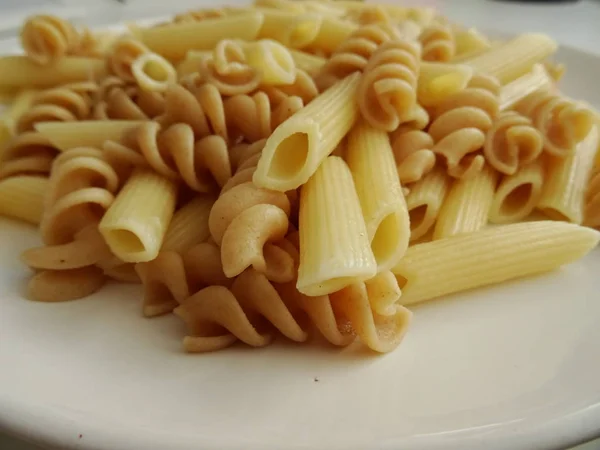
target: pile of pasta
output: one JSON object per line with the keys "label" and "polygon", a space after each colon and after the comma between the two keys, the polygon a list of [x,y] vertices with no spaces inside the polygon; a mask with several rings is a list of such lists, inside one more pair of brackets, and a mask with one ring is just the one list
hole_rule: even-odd
{"label": "pile of pasta", "polygon": [[[299,343],[318,335],[334,345],[345,346],[357,340],[377,352],[389,352],[401,342],[413,318],[407,305],[490,284],[548,271],[582,257],[599,243],[600,189],[598,115],[590,106],[570,99],[557,88],[565,68],[551,60],[558,45],[545,34],[527,33],[508,40],[491,40],[477,30],[453,23],[433,10],[353,1],[257,0],[253,6],[190,11],[165,22],[143,27],[132,25],[123,33],[94,33],[52,16],[32,16],[21,29],[24,55],[0,57],[0,92],[7,106],[1,120],[0,213],[37,225],[44,245],[24,251],[22,260],[35,272],[26,289],[31,300],[54,302],[89,296],[111,279],[143,285],[143,315],[150,317],[173,313],[182,319],[189,331],[183,341],[186,352],[219,350],[239,341],[256,348],[269,344],[277,334]],[[530,220],[533,212],[543,214],[541,220]]]}

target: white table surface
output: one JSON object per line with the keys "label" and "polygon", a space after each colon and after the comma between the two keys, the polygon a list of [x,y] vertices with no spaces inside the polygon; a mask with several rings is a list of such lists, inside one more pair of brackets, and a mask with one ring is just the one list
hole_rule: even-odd
{"label": "white table surface", "polygon": [[[550,34],[560,43],[585,50],[600,55],[600,0],[585,0],[575,3],[558,4],[503,2],[488,0],[416,0],[408,3],[416,5],[431,5],[440,9],[451,19],[483,29],[511,32],[538,31]],[[204,0],[128,0],[125,5],[118,4],[115,0],[0,0],[0,32],[10,33],[26,13],[43,11],[58,14],[95,26],[104,26],[122,21],[170,14],[193,7],[200,7]],[[0,433],[0,450],[40,450],[39,446],[34,446]],[[600,450],[600,439],[577,447],[571,450]],[[228,4],[245,3],[245,0],[228,0]],[[598,432],[600,436],[600,423]]]}

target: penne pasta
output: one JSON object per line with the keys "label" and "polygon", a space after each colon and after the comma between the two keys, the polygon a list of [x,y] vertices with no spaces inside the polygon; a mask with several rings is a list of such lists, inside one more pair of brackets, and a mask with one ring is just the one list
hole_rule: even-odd
{"label": "penne pasta", "polygon": [[520,167],[516,173],[504,177],[500,183],[495,193],[489,212],[489,219],[491,223],[503,224],[516,222],[524,219],[531,214],[537,205],[541,196],[544,185],[544,168],[543,159],[538,159],[530,164]]}
{"label": "penne pasta", "polygon": [[315,76],[321,69],[325,63],[326,59],[322,57],[310,54],[302,51],[290,49],[290,53],[295,63],[297,68],[305,71],[312,76]]}
{"label": "penne pasta", "polygon": [[408,305],[483,286],[550,271],[582,257],[597,245],[600,238],[600,233],[594,230],[576,225],[549,221],[537,221],[494,227],[467,234],[413,246],[409,248],[404,258],[391,270],[397,277],[402,293],[400,304]]}
{"label": "penne pasta", "polygon": [[463,62],[476,70],[497,77],[502,84],[508,83],[529,72],[534,65],[542,61],[557,51],[557,43],[547,35],[539,33],[526,33],[520,35],[489,51]]}
{"label": "penne pasta", "polygon": [[36,225],[40,223],[44,208],[44,198],[49,186],[49,182],[48,178],[44,177],[25,175],[11,177],[0,181],[0,215],[16,218]]}
{"label": "penne pasta", "polygon": [[347,142],[346,160],[352,173],[373,253],[376,260],[378,273],[388,270],[398,262],[407,249],[410,235],[410,228],[408,211],[395,165],[394,157],[387,133],[376,129],[364,122],[359,122],[349,134]]}
{"label": "penne pasta", "polygon": [[556,220],[562,220],[577,224],[581,224],[583,220],[585,190],[594,165],[594,158],[598,147],[599,137],[598,129],[594,126],[589,134],[577,147],[576,151],[569,156],[562,158],[547,154],[547,174],[541,196],[537,208],[550,218]]}
{"label": "penne pasta", "polygon": [[429,62],[421,62],[417,92],[417,96],[419,103],[423,106],[432,106],[437,104],[451,95],[459,92],[466,88],[473,75],[473,70],[469,67],[465,65],[437,63]]}
{"label": "penne pasta", "polygon": [[298,14],[294,12],[267,8],[257,8],[264,17],[264,22],[258,34],[258,39],[271,39],[279,42],[290,48],[303,48],[309,45],[315,40],[319,33],[323,20],[323,16],[318,14]]}
{"label": "penne pasta", "polygon": [[349,21],[331,17],[324,17],[322,21],[317,35],[307,48],[313,51],[318,51],[326,54],[330,54],[347,38],[358,28],[356,25]]}
{"label": "penne pasta", "polygon": [[315,172],[320,164],[337,146],[352,127],[358,116],[358,107],[355,97],[361,75],[356,73],[337,83],[280,125],[267,140],[253,178],[254,183],[259,186],[280,191],[286,191],[297,188],[308,180]]}
{"label": "penne pasta", "polygon": [[456,180],[450,189],[439,212],[433,235],[433,239],[440,239],[464,233],[476,231],[482,228],[487,224],[489,211],[491,206],[498,177],[497,171],[488,165],[485,165],[482,170],[470,178]]}
{"label": "penne pasta", "polygon": [[175,60],[184,58],[189,50],[197,50],[212,49],[221,39],[234,39],[251,40],[256,38],[263,23],[264,18],[262,14],[258,12],[235,15],[222,18],[210,19],[197,22],[174,24],[157,27],[147,28],[140,30],[141,41],[151,50],[168,59]]}
{"label": "penne pasta", "polygon": [[438,166],[418,181],[411,185],[410,192],[406,198],[407,207],[409,212],[411,232],[410,241],[415,241],[425,236],[433,227],[436,221],[446,196],[451,186],[451,179],[443,168]]}
{"label": "penne pasta", "polygon": [[372,278],[377,272],[377,264],[370,245],[366,227],[350,170],[341,158],[333,156],[327,158],[304,186],[301,192],[299,224],[300,238],[300,262],[298,272],[297,288],[302,293],[309,296],[325,295],[339,290],[356,282]]}
{"label": "penne pasta", "polygon": [[553,85],[552,80],[544,68],[542,64],[535,64],[531,71],[519,77],[502,87],[499,97],[500,105],[500,110],[507,110],[513,107],[518,103],[529,95],[539,90],[550,90]]}
{"label": "penne pasta", "polygon": [[461,30],[454,34],[455,54],[454,60],[461,57],[461,55],[469,55],[474,56],[484,52],[492,47],[490,40],[484,35],[474,28],[467,29]]}
{"label": "penne pasta", "polygon": [[119,141],[124,134],[142,124],[142,121],[119,120],[99,120],[97,121],[59,122],[40,122],[35,124],[35,129],[53,145],[57,149],[63,151],[78,147],[89,147],[102,148],[105,141]]}
{"label": "penne pasta", "polygon": [[166,233],[162,244],[161,251],[173,251],[178,253],[182,253],[190,249],[195,244],[206,241],[210,237],[210,232],[208,222],[210,211],[215,201],[213,196],[205,194],[199,194],[198,196],[179,209],[173,216]]}
{"label": "penne pasta", "polygon": [[136,169],[117,196],[114,202],[106,212],[100,222],[99,229],[113,254],[125,262],[145,262],[156,258],[162,245],[165,233],[170,222],[174,211],[177,192],[177,186],[174,182],[148,170],[142,169]]}
{"label": "penne pasta", "polygon": [[106,73],[106,68],[103,60],[83,57],[65,57],[48,66],[39,66],[24,56],[5,56],[0,58],[0,90],[8,88],[39,87],[49,87],[74,82],[101,79]]}

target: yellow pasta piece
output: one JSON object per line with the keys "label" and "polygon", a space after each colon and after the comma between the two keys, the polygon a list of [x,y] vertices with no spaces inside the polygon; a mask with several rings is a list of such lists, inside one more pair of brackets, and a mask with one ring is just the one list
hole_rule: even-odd
{"label": "yellow pasta piece", "polygon": [[156,27],[146,28],[140,31],[140,37],[143,43],[151,50],[169,59],[183,59],[189,50],[197,50],[212,49],[221,39],[240,39],[249,41],[256,38],[264,20],[262,13],[254,12],[252,13],[233,15],[222,18],[210,19],[197,22],[175,24]]}
{"label": "yellow pasta piece", "polygon": [[320,51],[326,54],[330,54],[353,32],[357,29],[357,25],[349,21],[344,20],[332,17],[323,18],[319,32],[315,38],[308,47],[309,48],[314,51]]}
{"label": "yellow pasta piece", "polygon": [[370,245],[366,227],[350,170],[341,158],[333,156],[327,158],[301,190],[299,226],[300,238],[300,260],[297,285],[298,290],[306,295],[317,296],[332,293],[358,281],[362,281],[372,278],[377,273],[377,264]]}
{"label": "yellow pasta piece", "polygon": [[454,60],[462,55],[470,54],[471,55],[479,54],[491,48],[491,42],[487,37],[474,28],[467,29],[461,30],[454,34],[455,52],[455,56]]}
{"label": "yellow pasta piece", "polygon": [[206,50],[191,50],[186,53],[185,58],[177,64],[176,69],[177,75],[181,78],[185,77],[192,74],[198,73],[201,67],[202,62],[208,58],[212,55],[212,51]]}
{"label": "yellow pasta piece", "polygon": [[552,80],[544,68],[542,64],[535,64],[531,71],[519,77],[502,87],[499,95],[500,101],[500,110],[507,110],[513,107],[527,96],[539,90],[550,90],[553,85]]}
{"label": "yellow pasta piece", "polygon": [[316,75],[322,68],[326,61],[325,58],[301,51],[297,50],[290,50],[290,53],[295,63],[297,68],[305,71],[312,76]]}
{"label": "yellow pasta piece", "polygon": [[5,56],[0,58],[0,89],[26,87],[47,87],[74,82],[101,79],[106,73],[106,68],[103,60],[83,57],[65,57],[48,66],[39,66],[24,56]]}
{"label": "yellow pasta piece", "polygon": [[431,106],[435,105],[451,95],[459,92],[466,88],[473,75],[473,70],[469,67],[465,65],[423,62],[422,61],[419,76],[417,95],[419,102],[422,106]]}
{"label": "yellow pasta piece", "polygon": [[8,108],[0,116],[0,147],[2,147],[9,139],[15,135],[17,122],[22,115],[31,105],[37,92],[28,88],[18,92],[18,93]]}
{"label": "yellow pasta piece", "polygon": [[257,8],[264,17],[264,21],[258,35],[258,39],[270,39],[283,43],[286,47],[295,48],[302,48],[307,46],[313,42],[319,33],[323,20],[323,16],[318,14],[299,14],[294,12],[279,10],[268,8]]}
{"label": "yellow pasta piece", "polygon": [[286,191],[295,189],[306,182],[315,172],[320,164],[336,147],[352,127],[358,116],[358,107],[355,97],[361,74],[356,73],[337,83],[280,125],[267,140],[252,180],[259,186],[280,191]]}
{"label": "yellow pasta piece", "polygon": [[78,147],[88,147],[101,148],[104,142],[109,140],[114,141],[119,141],[124,134],[143,123],[142,121],[117,120],[99,120],[97,121],[57,122],[40,122],[35,124],[35,129],[53,145],[57,149],[63,151]]}
{"label": "yellow pasta piece", "polygon": [[294,60],[289,51],[284,45],[272,40],[264,39],[244,45],[244,52],[247,64],[251,67],[260,72],[262,76],[261,81],[263,85],[292,85],[296,77],[296,68]]}
{"label": "yellow pasta piece", "polygon": [[177,78],[177,74],[175,69],[171,63],[161,56],[155,53],[149,52],[141,55],[132,62],[131,69],[132,74],[137,84],[144,90],[151,91],[164,92],[168,86],[175,83]]}
{"label": "yellow pasta piece", "polygon": [[426,235],[428,231],[432,228],[436,221],[445,198],[451,186],[451,179],[442,167],[436,167],[420,180],[411,185],[410,192],[406,198],[407,207],[409,212],[411,232],[410,241],[415,241]]}
{"label": "yellow pasta piece", "polygon": [[483,169],[471,178],[467,179],[456,180],[449,191],[439,212],[433,236],[434,239],[440,239],[460,234],[467,233],[479,230],[487,224],[489,211],[494,195],[498,175],[497,171],[486,164]]}
{"label": "yellow pasta piece", "polygon": [[173,214],[177,195],[177,184],[153,172],[143,169],[136,169],[105,214],[100,223],[99,229],[112,252],[124,262],[145,262],[155,259],[163,242],[164,236]]}
{"label": "yellow pasta piece", "polygon": [[5,179],[0,181],[0,215],[16,218],[35,224],[39,224],[44,210],[44,197],[49,185],[49,180],[45,177],[22,175]]}
{"label": "yellow pasta piece", "polygon": [[541,197],[537,206],[544,214],[555,220],[562,220],[578,224],[582,224],[584,209],[584,199],[586,187],[594,165],[594,159],[598,145],[598,129],[594,126],[589,134],[577,147],[576,151],[569,156],[562,158],[551,155],[547,155],[547,175]]}
{"label": "yellow pasta piece", "polygon": [[531,163],[520,167],[516,173],[504,177],[497,188],[489,213],[489,220],[493,223],[501,224],[517,222],[529,216],[536,207],[541,196],[544,183],[544,166],[542,158]]}
{"label": "yellow pasta piece", "polygon": [[377,262],[377,272],[387,271],[398,262],[407,249],[410,235],[409,215],[396,168],[394,157],[387,133],[376,129],[364,122],[360,122],[349,132],[346,156],[346,160],[352,173],[373,253]]}
{"label": "yellow pasta piece", "polygon": [[210,237],[210,232],[208,222],[210,211],[215,201],[215,197],[207,194],[198,194],[196,197],[185,205],[174,214],[166,233],[162,244],[161,251],[171,251],[182,253],[189,250],[191,246],[197,243],[206,241]]}
{"label": "yellow pasta piece", "polygon": [[392,271],[397,277],[402,291],[401,304],[407,305],[483,286],[550,271],[582,257],[598,244],[600,233],[592,229],[570,224],[548,221],[538,221],[493,227],[476,232],[422,244],[410,247],[405,256]]}
{"label": "yellow pasta piece", "polygon": [[539,33],[525,33],[514,38],[491,50],[464,62],[476,70],[497,77],[501,83],[505,84],[514,80],[530,71],[535,64],[542,61],[557,51],[557,43],[547,35]]}

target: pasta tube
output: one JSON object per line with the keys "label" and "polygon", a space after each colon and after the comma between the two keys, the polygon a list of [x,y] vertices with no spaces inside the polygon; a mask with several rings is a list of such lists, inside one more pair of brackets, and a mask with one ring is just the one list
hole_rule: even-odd
{"label": "pasta tube", "polygon": [[510,223],[519,221],[530,215],[537,205],[541,196],[544,183],[544,165],[542,160],[539,159],[534,162],[519,168],[515,174],[504,177],[500,183],[495,193],[489,213],[489,218],[490,222],[500,224]]}
{"label": "pasta tube", "polygon": [[136,169],[105,214],[100,223],[99,229],[113,254],[125,262],[145,262],[155,259],[163,242],[164,236],[173,214],[177,195],[177,184],[151,171],[143,169]]}
{"label": "pasta tube", "polygon": [[179,59],[184,58],[189,50],[198,50],[211,49],[220,41],[224,39],[239,39],[251,41],[256,38],[265,18],[261,13],[254,12],[246,14],[233,15],[222,18],[210,19],[197,22],[182,23],[148,28],[140,30],[140,37],[143,43],[151,50],[169,59]]}
{"label": "pasta tube", "polygon": [[178,253],[182,253],[188,250],[195,244],[206,241],[210,236],[210,232],[208,222],[210,211],[215,201],[213,196],[205,194],[198,194],[196,197],[185,205],[174,214],[166,233],[162,244],[161,251],[174,251]]}
{"label": "pasta tube", "polygon": [[419,103],[423,106],[432,106],[437,104],[451,95],[459,92],[466,88],[473,75],[473,70],[469,67],[465,65],[437,63],[429,62],[421,62],[417,92]]}
{"label": "pasta tube", "polygon": [[410,240],[414,241],[425,236],[435,223],[451,185],[451,178],[446,174],[446,170],[441,167],[436,167],[420,180],[411,185],[410,192],[406,198],[407,206],[409,212],[411,232]]}
{"label": "pasta tube", "polygon": [[259,10],[264,16],[264,22],[257,36],[261,39],[272,39],[282,43],[287,47],[294,48],[301,48],[305,47],[315,40],[321,27],[322,21],[322,16],[317,14],[298,14],[293,12],[267,8],[260,8]]}
{"label": "pasta tube", "polygon": [[487,224],[489,210],[493,200],[498,176],[498,172],[487,164],[483,169],[471,178],[456,180],[449,191],[440,210],[433,235],[433,239],[440,239],[460,234],[479,230]]}
{"label": "pasta tube", "polygon": [[22,87],[47,87],[74,82],[99,79],[106,75],[106,68],[103,60],[83,57],[64,57],[51,65],[39,66],[24,56],[5,56],[0,58],[0,89],[11,87],[15,88]]}
{"label": "pasta tube", "polygon": [[305,183],[315,172],[321,163],[337,146],[354,124],[358,116],[358,106],[355,98],[361,74],[356,73],[337,83],[280,125],[275,130],[267,140],[253,178],[254,183],[258,186],[280,191],[286,191],[294,189]]}
{"label": "pasta tube", "polygon": [[312,76],[315,76],[321,69],[326,62],[325,58],[308,53],[296,50],[290,50],[290,53],[294,61],[297,68],[305,71]]}
{"label": "pasta tube", "polygon": [[598,127],[593,127],[591,132],[577,147],[576,151],[564,158],[548,155],[547,160],[547,175],[541,197],[537,207],[546,215],[555,220],[563,220],[578,224],[582,224],[584,211],[584,200],[586,187],[594,165],[594,159],[598,145]]}
{"label": "pasta tube", "polygon": [[497,77],[500,82],[505,84],[514,80],[528,72],[537,63],[542,61],[552,54],[556,52],[558,46],[554,40],[545,34],[537,33],[526,33],[516,37],[493,49],[480,55],[474,57],[464,62],[476,70]]}
{"label": "pasta tube", "polygon": [[373,253],[377,262],[377,272],[387,271],[398,262],[407,249],[410,235],[409,215],[396,168],[394,157],[387,133],[376,129],[364,122],[360,122],[353,128],[348,137],[346,160],[352,173]]}
{"label": "pasta tube", "polygon": [[43,136],[48,139],[52,146],[59,150],[63,151],[78,147],[88,147],[101,148],[106,140],[119,142],[124,133],[142,124],[142,121],[117,120],[99,120],[97,121],[57,122],[39,122],[35,124],[35,129]]}
{"label": "pasta tube", "polygon": [[533,66],[532,70],[507,84],[501,89],[499,97],[500,110],[507,110],[513,107],[518,103],[529,95],[539,90],[550,90],[553,84],[551,79],[544,67],[540,63]]}
{"label": "pasta tube", "polygon": [[5,179],[0,181],[0,215],[16,218],[35,224],[39,224],[44,210],[44,197],[49,185],[49,180],[45,177],[22,175]]}
{"label": "pasta tube", "polygon": [[377,264],[370,245],[366,227],[361,210],[360,202],[355,189],[352,175],[345,162],[339,157],[331,156],[324,161],[316,172],[303,187],[301,192],[299,224],[300,240],[300,262],[298,272],[297,288],[301,293],[311,296],[325,295],[339,290],[353,283],[373,278],[377,271]]}
{"label": "pasta tube", "polygon": [[402,291],[401,304],[407,305],[482,286],[541,273],[552,270],[582,257],[598,244],[600,233],[592,229],[564,223],[549,221],[538,221],[493,227],[476,232],[413,246],[409,248],[404,258],[392,270],[396,275]]}

